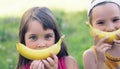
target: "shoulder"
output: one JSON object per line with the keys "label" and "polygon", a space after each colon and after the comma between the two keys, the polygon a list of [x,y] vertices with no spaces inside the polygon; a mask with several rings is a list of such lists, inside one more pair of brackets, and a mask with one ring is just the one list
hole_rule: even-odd
{"label": "shoulder", "polygon": [[89,49],[85,51],[84,50],[83,57],[93,56],[94,54],[94,52],[91,48]]}
{"label": "shoulder", "polygon": [[65,57],[66,61],[66,65],[67,69],[79,69],[78,66],[77,62],[75,58],[71,56],[67,56]]}
{"label": "shoulder", "polygon": [[71,62],[76,62],[75,58],[71,56],[66,56],[66,61]]}
{"label": "shoulder", "polygon": [[93,50],[94,49],[89,48],[91,49],[86,50],[83,54],[83,64],[85,69],[93,69],[96,65],[96,56]]}
{"label": "shoulder", "polygon": [[88,58],[88,60],[94,58],[95,56],[94,52],[91,48],[87,50],[83,53],[83,60],[87,60]]}

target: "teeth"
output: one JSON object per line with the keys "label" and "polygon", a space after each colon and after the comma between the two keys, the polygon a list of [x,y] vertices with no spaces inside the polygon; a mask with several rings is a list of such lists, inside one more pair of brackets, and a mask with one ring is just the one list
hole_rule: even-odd
{"label": "teeth", "polygon": [[109,37],[107,41],[105,42],[111,42],[115,39],[119,39],[116,34],[119,33],[120,35],[120,29],[117,30],[112,32],[107,32],[101,31],[92,27],[90,24],[88,24],[90,28],[90,34],[93,36],[95,36],[97,33],[99,41],[101,38],[107,37],[105,36]]}
{"label": "teeth", "polygon": [[61,35],[61,37],[57,43],[47,48],[39,50],[38,49],[36,50],[37,49],[32,49],[20,43],[17,43],[16,46],[17,50],[20,54],[26,58],[30,59],[31,60],[45,59],[46,58],[50,56],[51,54],[49,53],[53,53],[57,55],[61,49],[61,44],[65,36],[64,34],[62,37]]}

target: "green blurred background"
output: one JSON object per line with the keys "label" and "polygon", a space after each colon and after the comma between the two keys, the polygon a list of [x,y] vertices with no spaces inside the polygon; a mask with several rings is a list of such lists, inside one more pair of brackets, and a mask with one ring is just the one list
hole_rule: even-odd
{"label": "green blurred background", "polygon": [[88,18],[87,19],[86,9],[88,5],[89,0],[1,0],[0,5],[0,69],[15,69],[18,59],[18,52],[16,51],[16,47],[15,45],[18,40],[18,32],[20,20],[22,15],[28,8],[36,6],[45,6],[51,9],[56,17],[59,27],[62,30],[60,31],[66,35],[66,36],[65,40],[67,44],[68,50],[70,54],[71,55],[76,59],[80,68],[81,69],[83,69],[83,62],[82,58],[83,52],[87,49],[93,44],[92,39],[92,38],[89,33],[89,27],[85,24]]}

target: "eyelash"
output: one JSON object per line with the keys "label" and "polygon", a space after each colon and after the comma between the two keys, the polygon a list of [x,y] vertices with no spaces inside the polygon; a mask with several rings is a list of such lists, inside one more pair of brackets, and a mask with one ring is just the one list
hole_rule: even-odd
{"label": "eyelash", "polygon": [[120,20],[120,19],[113,19],[113,22]]}
{"label": "eyelash", "polygon": [[104,22],[100,21],[102,22],[97,22],[97,24],[104,24]]}
{"label": "eyelash", "polygon": [[51,35],[47,35],[46,34],[45,39],[48,39],[53,36]]}
{"label": "eyelash", "polygon": [[33,40],[37,40],[37,36],[30,36],[31,37],[29,39]]}
{"label": "eyelash", "polygon": [[[35,41],[39,39],[39,37],[35,35],[32,35],[28,38],[32,41]],[[44,39],[49,41],[50,40],[53,38],[53,35],[48,34],[44,36]]]}

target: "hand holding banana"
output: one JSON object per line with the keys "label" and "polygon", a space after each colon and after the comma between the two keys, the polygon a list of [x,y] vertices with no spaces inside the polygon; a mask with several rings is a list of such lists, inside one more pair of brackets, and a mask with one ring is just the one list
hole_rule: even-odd
{"label": "hand holding banana", "polygon": [[16,46],[17,50],[20,54],[26,58],[30,59],[31,60],[45,59],[46,58],[50,56],[51,54],[50,55],[51,52],[57,55],[59,52],[61,48],[61,44],[65,36],[64,34],[62,37],[61,35],[61,37],[57,43],[53,45],[48,48],[40,50],[38,50],[32,49],[20,43],[17,43]]}
{"label": "hand holding banana", "polygon": [[116,34],[119,33],[120,35],[120,29],[117,30],[112,32],[107,32],[101,31],[92,27],[88,22],[87,24],[89,25],[90,29],[90,33],[92,36],[96,36],[94,35],[98,34],[98,39],[104,38],[104,37],[108,36],[109,37],[107,41],[105,42],[112,42],[115,38],[116,40],[119,39]]}

